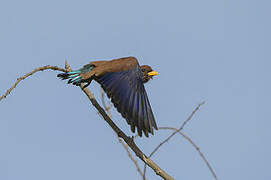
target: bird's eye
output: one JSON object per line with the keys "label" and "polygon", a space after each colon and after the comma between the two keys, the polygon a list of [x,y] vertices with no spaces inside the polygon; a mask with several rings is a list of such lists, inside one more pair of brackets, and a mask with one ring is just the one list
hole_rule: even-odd
{"label": "bird's eye", "polygon": [[142,69],[142,72],[145,72],[145,69]]}

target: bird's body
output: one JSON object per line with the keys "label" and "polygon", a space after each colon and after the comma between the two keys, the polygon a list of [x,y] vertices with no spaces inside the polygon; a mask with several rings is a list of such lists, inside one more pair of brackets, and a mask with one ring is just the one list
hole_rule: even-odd
{"label": "bird's body", "polygon": [[79,70],[60,74],[57,76],[63,79],[69,79],[68,83],[71,83],[75,85],[79,85],[82,83],[87,83],[87,87],[93,79],[103,86],[102,87],[114,105],[121,114],[126,120],[131,127],[132,132],[135,132],[135,126],[140,137],[142,134],[142,130],[147,138],[149,133],[153,134],[153,128],[157,129],[157,127],[151,107],[144,87],[144,83],[148,82],[153,76],[158,74],[157,72],[153,71],[151,67],[146,65],[139,66],[137,59],[133,57],[127,57],[125,58],[116,59],[109,61],[94,61],[89,63]]}

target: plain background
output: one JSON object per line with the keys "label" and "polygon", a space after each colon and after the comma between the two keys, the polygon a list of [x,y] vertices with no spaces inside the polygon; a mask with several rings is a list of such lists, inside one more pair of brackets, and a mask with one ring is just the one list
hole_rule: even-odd
{"label": "plain background", "polygon": [[[271,156],[270,135],[270,66],[271,29],[270,22],[270,1],[231,0],[225,1],[218,0],[146,1],[103,0],[81,1],[36,1],[32,0],[18,1],[0,1],[0,93],[2,94],[14,83],[17,78],[39,66],[50,65],[63,66],[66,58],[74,70],[93,60],[100,60],[131,56],[137,57],[140,63],[150,65],[160,73],[146,87],[158,125],[179,127],[197,105],[202,101],[206,102],[185,128],[184,132],[192,138],[206,156],[219,179],[256,179],[267,180],[271,178],[270,169]],[[135,167],[109,127],[100,117],[79,88],[68,85],[56,78],[57,72],[47,71],[38,73],[23,81],[7,98],[0,102],[0,180],[7,180],[54,180],[63,179],[67,180],[82,179],[141,179]],[[153,158],[164,170],[177,179],[214,179],[196,150],[183,137],[177,136],[161,148]],[[158,130],[152,138],[136,138],[136,142],[147,155],[157,144],[171,132]],[[129,135],[133,135],[126,123],[116,111],[112,109],[115,122]],[[92,83],[90,88],[99,100],[100,90],[98,83]],[[147,179],[161,179],[149,169]]]}

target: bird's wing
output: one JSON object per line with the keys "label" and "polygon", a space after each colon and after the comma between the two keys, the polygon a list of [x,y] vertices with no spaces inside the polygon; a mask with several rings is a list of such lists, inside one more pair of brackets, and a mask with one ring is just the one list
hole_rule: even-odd
{"label": "bird's wing", "polygon": [[148,138],[148,133],[153,134],[153,128],[157,129],[157,127],[151,107],[144,86],[142,78],[142,72],[137,62],[136,64],[125,70],[117,72],[108,72],[102,75],[95,78],[96,81],[101,84],[102,87],[117,109],[121,114],[127,121],[130,126],[132,131],[135,132],[135,126],[137,129],[139,136],[142,136],[142,130]]}

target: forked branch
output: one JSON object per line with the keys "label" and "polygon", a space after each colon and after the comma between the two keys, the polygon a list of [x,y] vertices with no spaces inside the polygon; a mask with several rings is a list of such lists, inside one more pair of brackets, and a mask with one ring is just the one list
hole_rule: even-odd
{"label": "forked branch", "polygon": [[[199,110],[200,106],[201,106],[205,103],[204,101],[198,105],[190,115],[182,124],[180,127],[159,144],[151,153],[148,157],[150,158],[153,154],[157,152],[160,147],[167,142],[177,133],[181,131],[184,127],[192,118],[195,113]],[[145,180],[146,170],[146,163],[144,166],[144,178]]]}
{"label": "forked branch", "polygon": [[185,138],[198,152],[200,156],[206,164],[208,168],[212,174],[214,178],[215,179],[217,180],[217,178],[216,174],[210,164],[207,159],[201,151],[199,147],[194,143],[192,139],[182,132],[180,130],[179,132],[177,128],[169,127],[159,127],[159,130],[171,130],[178,133],[179,134]]}

